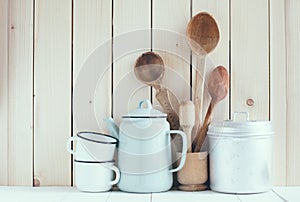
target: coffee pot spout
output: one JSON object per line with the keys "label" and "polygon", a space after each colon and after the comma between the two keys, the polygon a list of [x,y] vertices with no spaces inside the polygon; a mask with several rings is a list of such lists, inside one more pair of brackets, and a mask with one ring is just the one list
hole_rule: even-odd
{"label": "coffee pot spout", "polygon": [[104,120],[106,124],[106,126],[110,134],[114,137],[119,139],[119,127],[115,124],[114,120],[110,117],[109,118],[105,118]]}

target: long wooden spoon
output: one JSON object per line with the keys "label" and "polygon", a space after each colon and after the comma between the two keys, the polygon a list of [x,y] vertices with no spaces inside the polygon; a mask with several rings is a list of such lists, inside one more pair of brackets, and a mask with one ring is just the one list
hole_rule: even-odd
{"label": "long wooden spoon", "polygon": [[153,52],[146,52],[141,55],[137,60],[134,69],[135,74],[138,79],[142,82],[146,84],[155,88],[156,92],[156,98],[163,108],[167,114],[167,118],[170,124],[171,130],[178,130],[180,126],[179,122],[179,118],[177,114],[170,101],[171,99],[174,103],[174,99],[178,104],[174,104],[179,106],[177,98],[161,85],[161,81],[164,75],[165,67],[162,58],[157,54]]}
{"label": "long wooden spoon", "polygon": [[193,143],[196,145],[194,150],[195,152],[199,152],[202,146],[205,139],[209,124],[210,124],[213,111],[218,102],[222,100],[227,96],[229,88],[229,76],[228,72],[225,67],[221,66],[218,66],[211,72],[208,83],[208,89],[209,93],[211,96],[211,101],[209,106],[202,126],[199,132],[197,133]]}
{"label": "long wooden spoon", "polygon": [[[209,14],[205,12],[201,12],[194,16],[190,21],[188,25],[186,34],[187,34],[189,44],[192,50],[198,55],[197,60],[197,64],[196,79],[193,98],[195,106],[195,110],[196,118],[194,127],[193,134],[197,133],[200,123],[200,116],[202,116],[203,101],[204,83],[204,79],[206,71],[205,68],[205,59],[206,55],[213,51],[217,45],[220,37],[219,30],[216,22],[213,17]],[[201,77],[202,75],[202,82],[200,83]]]}

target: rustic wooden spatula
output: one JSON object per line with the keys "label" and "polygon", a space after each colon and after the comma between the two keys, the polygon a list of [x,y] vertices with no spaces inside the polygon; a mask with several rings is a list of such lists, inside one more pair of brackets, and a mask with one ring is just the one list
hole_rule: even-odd
{"label": "rustic wooden spatula", "polygon": [[134,71],[137,78],[142,82],[146,84],[155,88],[156,92],[156,98],[163,108],[167,114],[167,118],[170,124],[170,128],[173,130],[178,130],[180,126],[178,116],[170,101],[170,97],[172,96],[171,100],[178,103],[173,104],[179,106],[178,102],[177,98],[161,85],[161,81],[164,75],[165,69],[163,61],[161,57],[157,54],[153,52],[148,52],[142,54],[137,60],[135,64]]}

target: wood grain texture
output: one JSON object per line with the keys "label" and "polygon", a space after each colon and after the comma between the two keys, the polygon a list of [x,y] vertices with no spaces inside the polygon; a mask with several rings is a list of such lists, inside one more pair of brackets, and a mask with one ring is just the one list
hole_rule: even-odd
{"label": "wood grain texture", "polygon": [[[268,0],[257,0],[244,2],[237,0],[232,0],[231,3],[231,106],[232,112],[237,111],[244,111],[249,112],[251,120],[269,120],[269,50],[268,7]],[[248,99],[254,99],[254,105],[248,106],[246,103]]]}
{"label": "wood grain texture", "polygon": [[[144,52],[150,51],[151,44],[150,35],[150,24],[151,18],[150,9],[150,0],[127,0],[126,2],[121,0],[114,1],[113,16],[113,31],[114,35],[113,52],[113,115],[117,123],[119,123],[122,115],[126,114],[131,110],[137,108],[139,101],[143,99],[150,99],[150,88],[136,79],[134,72],[134,65],[137,58]],[[138,30],[143,30],[137,35]]]}
{"label": "wood grain texture", "polygon": [[[90,68],[86,66],[86,61],[90,59],[91,54],[104,43],[110,43],[111,35],[112,0],[106,0],[101,1],[97,0],[92,0],[88,3],[84,0],[74,0],[74,16],[73,23],[74,21],[73,37],[74,35],[73,46],[73,87],[76,88],[77,79],[83,68]],[[73,132],[73,136],[80,131],[96,131],[106,133],[107,131],[105,126],[102,120],[111,115],[111,69],[109,69],[103,77],[99,80],[98,87],[95,92],[95,99],[90,103],[88,105],[92,104],[98,124],[94,125],[94,123],[89,116],[85,117],[82,119],[77,119],[73,117],[74,122]],[[100,60],[104,61],[107,55],[98,55]],[[111,45],[108,51],[108,59],[111,60]],[[75,184],[74,172],[76,172],[74,167],[73,174],[73,184]],[[73,108],[74,111],[73,116],[77,116],[76,109]],[[73,106],[75,106],[77,100],[73,99]],[[93,64],[97,67],[100,64]],[[76,120],[81,121],[77,124]],[[86,102],[90,102],[87,99]]]}
{"label": "wood grain texture", "polygon": [[1,162],[0,171],[0,185],[8,185],[8,169],[7,171],[8,163],[8,50],[9,52],[8,45],[8,17],[9,0],[1,0],[0,3],[0,50],[1,48],[0,55],[0,158]]}
{"label": "wood grain texture", "polygon": [[273,144],[273,177],[275,185],[286,185],[286,126],[286,59],[285,54],[286,50],[285,37],[285,2],[281,1],[271,0],[270,3],[270,80],[270,119],[273,125],[275,134]]}
{"label": "wood grain texture", "polygon": [[[165,69],[165,74],[161,84],[171,91],[178,99],[179,103],[190,99],[190,50],[185,37],[186,27],[190,19],[190,2],[183,0],[164,0],[166,1],[153,0],[153,12],[152,16],[153,26],[153,41],[152,49],[161,56],[164,61]],[[155,98],[153,102],[158,105],[159,104]],[[170,7],[171,3],[173,5],[171,10]],[[176,110],[178,114],[178,108]]]}
{"label": "wood grain texture", "polygon": [[66,151],[65,144],[71,133],[71,42],[72,8],[71,1],[65,0],[54,0],[50,1],[36,0],[35,5],[35,30],[34,81],[35,100],[34,105],[35,108],[34,121],[35,128],[34,133],[34,177],[38,179],[41,185],[70,185],[71,181],[71,171],[70,156]]}
{"label": "wood grain texture", "polygon": [[[111,35],[111,23],[112,1],[108,0],[100,1],[96,0],[92,0],[88,3],[84,0],[74,0],[74,51],[73,60],[74,64],[73,73],[73,78],[74,86],[76,86],[76,80],[82,68],[84,68],[86,60],[89,60],[89,56],[100,46],[105,43],[110,43]],[[87,117],[83,120],[84,122],[79,123],[73,122],[76,124],[73,133],[74,134],[78,131],[87,130],[91,130],[103,132],[107,132],[102,120],[106,117],[110,116],[111,112],[111,69],[108,69],[103,77],[99,81],[97,90],[95,92],[95,98],[92,102],[99,125],[92,125],[91,117]],[[99,56],[100,57],[107,57],[111,61],[111,48],[107,55]],[[100,64],[95,64],[93,65],[97,66]],[[104,58],[100,58],[102,61]]]}
{"label": "wood grain texture", "polygon": [[295,185],[300,183],[300,150],[299,146],[300,138],[299,133],[300,135],[300,115],[299,117],[300,109],[299,105],[300,93],[300,83],[299,79],[300,71],[300,60],[299,56],[300,52],[300,16],[299,12],[300,8],[300,2],[297,0],[287,0],[286,3],[286,31],[287,63],[287,128],[287,185]]}
{"label": "wood grain texture", "polygon": [[9,85],[8,97],[9,101],[8,108],[8,157],[9,161],[8,166],[8,185],[32,185],[33,161],[33,109],[32,105],[33,101],[33,18],[33,0],[26,0],[22,1],[14,0],[10,0],[9,21],[10,26],[9,37],[9,69],[8,73]]}

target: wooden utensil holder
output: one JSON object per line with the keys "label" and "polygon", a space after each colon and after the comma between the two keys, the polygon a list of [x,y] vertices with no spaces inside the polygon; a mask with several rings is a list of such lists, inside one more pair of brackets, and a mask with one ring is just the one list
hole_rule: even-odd
{"label": "wooden utensil holder", "polygon": [[[183,168],[177,173],[177,179],[180,184],[179,189],[183,191],[197,191],[206,190],[207,188],[208,187],[204,184],[208,179],[208,152],[198,152],[194,153],[187,153],[185,164]],[[176,162],[180,162],[181,157],[181,153],[177,153],[177,157],[178,161]]]}

